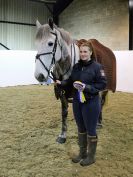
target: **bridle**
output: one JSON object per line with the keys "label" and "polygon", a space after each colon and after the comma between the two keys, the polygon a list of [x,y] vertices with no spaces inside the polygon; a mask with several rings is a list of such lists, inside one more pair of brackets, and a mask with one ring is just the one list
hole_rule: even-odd
{"label": "bridle", "polygon": [[[52,66],[56,63],[55,59],[55,55],[57,48],[57,44],[59,44],[61,52],[61,59],[62,57],[62,47],[57,37],[57,34],[52,32],[50,33],[54,35],[55,35],[55,42],[53,48],[54,49],[50,52],[37,54],[36,56],[36,60],[39,60],[41,64],[42,64],[44,68],[47,72],[48,73],[48,77],[50,77],[54,82],[56,79],[56,78],[54,74],[51,70]],[[52,58],[51,63],[49,68],[44,64],[40,58],[40,56],[49,55],[51,55],[52,53]],[[67,74],[71,68],[71,62],[70,65],[66,71],[62,74],[62,78],[65,74]],[[74,63],[75,61],[75,48],[73,43],[74,51]],[[71,56],[72,54],[72,44],[71,46]]]}
{"label": "bridle", "polygon": [[[56,33],[51,32],[54,36],[55,34],[55,41],[53,49],[51,52],[44,53],[38,54],[36,56],[36,60],[39,60],[41,64],[42,64],[44,68],[47,72],[48,73],[48,77],[50,77],[53,81],[54,79],[50,74],[50,72],[52,65],[56,64],[55,63],[55,55],[57,48],[57,42],[59,44],[61,51],[61,56],[62,54],[62,47],[58,40],[57,35]],[[49,68],[44,64],[40,58],[40,56],[49,55],[51,55],[52,53],[52,58],[51,63]]]}

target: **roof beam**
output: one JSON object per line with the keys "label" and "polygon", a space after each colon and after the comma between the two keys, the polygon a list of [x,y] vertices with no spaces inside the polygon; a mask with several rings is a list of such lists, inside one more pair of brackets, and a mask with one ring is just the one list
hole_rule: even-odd
{"label": "roof beam", "polygon": [[49,10],[53,16],[53,18],[54,22],[58,25],[59,18],[58,16],[62,13],[64,9],[67,9],[65,8],[69,6],[68,5],[74,0],[28,0],[30,1],[38,3],[43,3]]}
{"label": "roof beam", "polygon": [[54,5],[56,2],[56,0],[51,0],[53,1],[49,0],[51,1],[47,0],[28,0],[30,1],[38,3],[41,3],[45,5],[53,16],[53,9]]}
{"label": "roof beam", "polygon": [[64,9],[74,0],[56,0],[58,1],[54,4],[53,15],[54,17],[59,16]]}
{"label": "roof beam", "polygon": [[51,1],[47,0],[30,0],[28,1],[32,1],[40,3],[53,4],[57,3],[56,2],[56,0],[49,0]]}

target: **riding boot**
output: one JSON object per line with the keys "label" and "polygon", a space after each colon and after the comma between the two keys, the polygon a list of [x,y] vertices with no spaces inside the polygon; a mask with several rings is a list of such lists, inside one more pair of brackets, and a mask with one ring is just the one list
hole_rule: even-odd
{"label": "riding boot", "polygon": [[80,165],[85,166],[91,165],[91,164],[95,163],[95,156],[96,152],[97,144],[98,139],[96,135],[95,137],[93,136],[88,136],[88,152],[87,157],[80,162]]}
{"label": "riding boot", "polygon": [[87,156],[87,136],[86,132],[84,133],[78,133],[78,140],[79,150],[79,154],[75,157],[72,158],[72,162],[77,163],[81,161],[81,160],[86,158]]}

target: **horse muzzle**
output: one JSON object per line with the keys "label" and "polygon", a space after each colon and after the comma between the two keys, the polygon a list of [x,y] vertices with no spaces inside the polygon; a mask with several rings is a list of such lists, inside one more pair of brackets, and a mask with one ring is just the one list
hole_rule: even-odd
{"label": "horse muzzle", "polygon": [[41,82],[46,82],[46,79],[43,74],[39,74],[38,76],[35,76],[38,81]]}

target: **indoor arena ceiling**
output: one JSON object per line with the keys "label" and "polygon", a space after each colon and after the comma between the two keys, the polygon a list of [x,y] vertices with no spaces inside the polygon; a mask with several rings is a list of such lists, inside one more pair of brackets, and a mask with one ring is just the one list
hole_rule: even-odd
{"label": "indoor arena ceiling", "polygon": [[58,16],[70,3],[74,0],[28,0],[31,1],[38,3],[44,3],[49,9],[53,14],[54,16]]}

